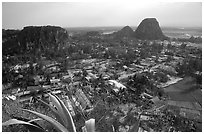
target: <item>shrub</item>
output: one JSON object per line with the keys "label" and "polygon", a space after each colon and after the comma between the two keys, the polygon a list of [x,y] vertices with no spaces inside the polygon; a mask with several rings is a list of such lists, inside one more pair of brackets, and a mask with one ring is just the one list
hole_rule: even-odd
{"label": "shrub", "polygon": [[[57,131],[66,132],[76,132],[76,128],[71,115],[69,111],[65,105],[57,96],[50,93],[48,94],[53,105],[48,104],[45,102],[41,100],[40,101],[44,104],[49,107],[54,114],[56,118],[57,119],[52,118],[48,116],[35,111],[24,109],[22,109],[22,110],[33,114],[48,122],[53,125],[53,126]],[[45,129],[44,129],[36,123],[34,123],[40,119],[26,120],[23,119],[25,118],[20,118],[18,119],[11,119],[3,123],[2,126],[17,125],[21,124],[30,127],[29,131],[45,131]],[[93,119],[91,119],[85,122],[84,132],[85,131],[95,131],[95,120]]]}

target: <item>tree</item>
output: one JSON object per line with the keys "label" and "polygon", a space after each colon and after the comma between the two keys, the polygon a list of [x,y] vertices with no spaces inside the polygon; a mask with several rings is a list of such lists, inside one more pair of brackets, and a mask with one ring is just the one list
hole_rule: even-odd
{"label": "tree", "polygon": [[172,47],[171,43],[168,43],[167,45],[167,49],[172,49],[173,45]]}
{"label": "tree", "polygon": [[162,51],[163,47],[164,46],[158,43],[154,42],[153,43],[151,47],[151,49],[153,52],[160,53]]}
{"label": "tree", "polygon": [[169,62],[173,60],[173,57],[169,55],[168,54],[166,61],[167,62]]}
{"label": "tree", "polygon": [[185,49],[187,45],[186,43],[182,43],[180,47],[181,49]]}
{"label": "tree", "polygon": [[127,85],[128,85],[136,89],[135,92],[138,94],[136,95],[140,95],[143,91],[144,92],[145,89],[143,88],[148,85],[149,85],[149,81],[147,77],[145,75],[141,74],[135,74],[132,78],[131,76],[127,83]]}

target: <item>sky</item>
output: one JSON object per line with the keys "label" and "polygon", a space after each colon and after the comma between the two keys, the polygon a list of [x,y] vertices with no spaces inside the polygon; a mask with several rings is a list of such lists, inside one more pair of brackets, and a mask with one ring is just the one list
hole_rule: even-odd
{"label": "sky", "polygon": [[19,2],[15,3],[11,2],[2,2],[2,28],[7,29],[21,29],[26,26],[33,26],[52,25],[64,27],[82,27],[87,26],[91,27],[100,26],[127,26],[125,25],[134,26],[138,26],[141,21],[145,18],[156,18],[160,25],[160,26],[183,27],[202,27],[202,2],[139,2],[127,1],[119,2],[57,2]]}

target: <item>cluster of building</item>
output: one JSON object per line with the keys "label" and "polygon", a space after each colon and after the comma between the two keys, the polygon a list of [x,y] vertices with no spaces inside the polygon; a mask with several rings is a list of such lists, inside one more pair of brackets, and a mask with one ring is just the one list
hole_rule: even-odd
{"label": "cluster of building", "polygon": [[[122,89],[128,88],[125,85],[128,79],[133,76],[140,73],[147,72],[151,73],[154,78],[155,83],[157,83],[158,87],[163,88],[174,83],[183,79],[178,77],[176,69],[178,63],[182,63],[185,55],[179,55],[180,49],[175,49],[176,54],[172,56],[166,54],[166,52],[172,51],[167,48],[168,42],[162,41],[164,42],[156,42],[163,44],[163,49],[160,54],[150,56],[142,59],[133,61],[130,65],[123,65],[123,59],[111,59],[111,56],[107,59],[103,58],[99,59],[90,57],[89,55],[89,59],[83,59],[75,62],[74,66],[68,68],[66,72],[61,72],[61,64],[53,61],[47,62],[42,68],[45,73],[40,75],[33,76],[33,86],[28,86],[23,91],[20,86],[17,90],[13,90],[13,94],[16,98],[20,98],[20,102],[27,102],[29,103],[33,101],[32,98],[35,97],[45,98],[48,96],[46,93],[50,92],[60,95],[65,104],[68,108],[73,116],[75,116],[74,107],[78,107],[82,110],[92,107],[91,97],[94,96],[87,93],[87,92],[91,91],[91,93],[101,90],[99,86],[95,84],[95,81],[103,81],[105,86],[110,86],[114,92],[118,92]],[[147,93],[143,93],[143,98],[149,98],[157,107],[163,107],[164,103],[160,103],[162,102],[156,96],[152,96]],[[26,64],[21,66],[17,65],[11,68],[13,71],[14,69],[17,74],[20,69],[28,68],[30,64]],[[136,54],[140,53],[140,49],[136,48],[132,48]],[[140,117],[145,120],[149,120],[149,117],[144,116]],[[32,65],[34,68],[38,65],[36,63]],[[9,88],[8,86],[3,86],[5,90]],[[178,46],[182,44],[171,43]],[[190,54],[191,57],[196,55]],[[106,52],[101,52],[102,55]],[[7,95],[5,98],[9,99]],[[165,76],[166,80],[163,80]]]}

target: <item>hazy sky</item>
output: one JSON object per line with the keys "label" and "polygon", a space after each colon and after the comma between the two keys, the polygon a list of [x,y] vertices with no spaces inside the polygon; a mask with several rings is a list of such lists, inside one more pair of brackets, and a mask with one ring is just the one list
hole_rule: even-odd
{"label": "hazy sky", "polygon": [[9,29],[13,28],[16,29],[21,29],[25,26],[32,25],[55,25],[63,27],[91,26],[127,26],[125,25],[134,26],[138,26],[141,21],[145,18],[150,17],[155,17],[159,22],[161,26],[192,27],[197,26],[202,27],[202,3],[200,2],[195,3],[185,2],[180,3],[176,2],[172,3],[168,2],[169,3],[153,2],[144,3],[132,2],[134,3],[128,2],[114,2],[110,3],[106,2],[95,2],[97,3],[89,2],[84,3],[80,2],[54,3],[50,3],[46,2],[42,3],[41,2],[35,3],[28,2],[28,3],[17,2],[19,3],[3,2],[2,5],[2,28]]}

